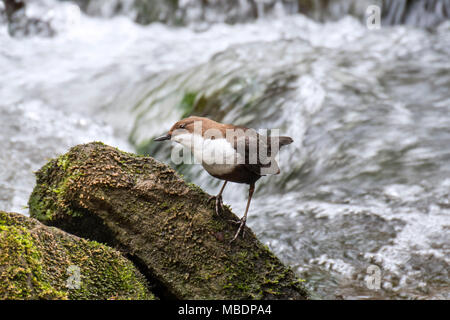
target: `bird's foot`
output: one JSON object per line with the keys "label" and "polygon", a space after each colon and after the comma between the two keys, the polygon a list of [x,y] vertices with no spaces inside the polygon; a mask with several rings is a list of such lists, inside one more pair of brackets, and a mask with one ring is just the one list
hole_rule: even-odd
{"label": "bird's foot", "polygon": [[241,232],[242,234],[242,238],[244,238],[245,234],[245,230],[244,228],[246,224],[246,218],[244,215],[243,219],[242,217],[239,221],[229,220],[237,224],[239,224],[239,227],[235,235],[231,241],[229,242],[231,243],[235,241]]}
{"label": "bird's foot", "polygon": [[224,210],[223,205],[222,196],[220,195],[218,196],[213,196],[209,197],[208,202],[208,203],[215,199],[215,211],[218,216],[221,216],[220,212]]}

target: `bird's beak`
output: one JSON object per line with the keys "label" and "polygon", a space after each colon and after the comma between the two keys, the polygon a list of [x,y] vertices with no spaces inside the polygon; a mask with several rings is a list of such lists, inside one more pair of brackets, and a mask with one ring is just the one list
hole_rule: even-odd
{"label": "bird's beak", "polygon": [[164,135],[154,139],[154,141],[159,141],[170,140],[171,138],[171,134],[168,134]]}

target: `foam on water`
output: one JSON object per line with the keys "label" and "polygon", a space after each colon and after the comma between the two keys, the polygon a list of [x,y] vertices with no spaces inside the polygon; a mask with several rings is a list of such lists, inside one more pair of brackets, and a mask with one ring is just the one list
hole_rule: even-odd
{"label": "foam on water", "polygon": [[[39,169],[50,158],[62,153],[75,144],[96,140],[130,151],[137,147],[170,164],[170,147],[149,143],[153,137],[164,132],[186,112],[203,113],[217,120],[260,128],[279,128],[281,133],[292,136],[295,142],[280,153],[281,175],[263,178],[258,183],[248,222],[262,240],[298,272],[319,295],[330,298],[449,298],[448,286],[450,206],[450,117],[450,23],[444,23],[432,32],[411,27],[400,26],[371,31],[354,18],[346,17],[336,22],[318,23],[300,15],[233,25],[217,23],[200,32],[190,27],[173,28],[162,24],[138,25],[124,17],[105,19],[86,16],[72,3],[41,0],[30,7],[30,14],[47,18],[57,33],[54,37],[10,38],[5,25],[0,25],[0,171],[0,209],[27,213],[26,203],[34,184],[33,171]],[[220,184],[197,166],[178,167],[187,177],[213,194]],[[243,212],[247,186],[238,185],[225,190],[224,199],[238,213]],[[373,291],[366,286],[367,267],[377,265],[382,271],[381,288]]]}

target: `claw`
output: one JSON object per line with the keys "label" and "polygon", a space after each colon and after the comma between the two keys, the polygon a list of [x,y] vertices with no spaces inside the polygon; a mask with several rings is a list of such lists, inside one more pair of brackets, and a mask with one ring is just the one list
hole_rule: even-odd
{"label": "claw", "polygon": [[223,211],[223,205],[222,196],[212,196],[208,198],[208,203],[215,199],[215,211],[218,216],[222,216],[220,214],[221,211]]}
{"label": "claw", "polygon": [[231,243],[235,241],[241,232],[242,230],[242,235],[243,239],[245,235],[245,230],[244,228],[246,224],[246,217],[244,216],[241,220],[240,218],[240,222],[232,221],[240,224],[238,229],[235,235],[231,241],[229,242]]}

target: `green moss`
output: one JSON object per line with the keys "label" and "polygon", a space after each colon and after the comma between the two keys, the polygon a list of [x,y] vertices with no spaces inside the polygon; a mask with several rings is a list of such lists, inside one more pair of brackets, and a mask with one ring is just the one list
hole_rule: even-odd
{"label": "green moss", "polygon": [[193,183],[187,182],[186,181],[187,186],[192,190],[196,192],[198,192],[202,194],[205,194],[205,192],[197,185]]}
{"label": "green moss", "polygon": [[[244,239],[240,238],[229,244],[236,231],[236,225],[228,221],[238,219],[226,206],[219,218],[214,211],[214,202],[207,202],[209,195],[197,186],[186,182],[169,167],[149,157],[138,157],[98,143],[92,143],[73,147],[65,157],[53,160],[37,173],[37,183],[29,202],[31,215],[42,220],[48,225],[56,226],[76,235],[114,245],[119,245],[141,262],[140,266],[152,274],[173,297],[184,299],[256,299],[285,298],[302,299],[310,296],[302,286],[295,282],[295,274],[278,260],[268,249],[260,243],[248,228]],[[128,279],[130,274],[124,268],[120,270],[104,265],[99,271],[88,270],[83,273],[87,278],[94,278],[102,273],[102,279],[115,278]],[[91,289],[87,280],[80,290],[80,296],[98,289]]]}
{"label": "green moss", "polygon": [[[83,174],[71,161],[69,154],[65,154],[50,161],[40,170],[36,174],[38,183],[31,195],[28,203],[31,215],[41,221],[49,221],[53,219],[54,215],[64,208],[65,214],[76,217],[82,216],[82,212],[78,210],[73,210],[66,202],[66,197],[65,192],[69,189],[72,184],[76,183]],[[61,168],[66,175],[48,181],[44,178],[49,176],[53,172]]]}
{"label": "green moss", "polygon": [[[131,262],[122,257],[120,253],[100,243],[77,238],[51,227],[46,227],[35,220],[11,213],[0,212],[0,299],[155,299],[154,295],[148,291],[146,280],[135,268]],[[67,286],[74,268],[80,273],[79,285]]]}
{"label": "green moss", "polygon": [[67,170],[69,163],[68,155],[66,154],[58,158],[57,163],[57,165],[63,169],[64,171]]}
{"label": "green moss", "polygon": [[[74,246],[69,246],[71,254],[72,264],[80,266],[81,275],[82,275],[80,288],[75,290],[71,290],[71,299],[84,299],[87,297],[103,297],[107,299],[146,299],[154,297],[148,293],[145,279],[141,276],[137,276],[137,272],[131,263],[115,253],[111,252],[110,249],[98,243],[92,242],[86,242],[84,247]],[[87,264],[86,257],[87,252],[97,263],[92,267],[91,263]]]}
{"label": "green moss", "polygon": [[34,242],[33,238],[30,234],[24,227],[0,225],[0,243],[2,248],[0,258],[0,299],[26,299],[30,297],[41,299],[68,299],[67,293],[56,289],[50,284],[43,271],[42,258],[40,253]]}
{"label": "green moss", "polygon": [[182,110],[182,117],[180,118],[185,118],[191,115],[194,108],[197,95],[197,93],[193,92],[186,92],[178,106],[178,108]]}
{"label": "green moss", "polygon": [[[234,263],[229,263],[225,269],[227,276],[227,281],[223,287],[223,289],[229,292],[233,295],[245,298],[253,299],[274,298],[278,295],[282,295],[281,289],[286,288],[291,288],[302,292],[306,296],[310,295],[302,285],[303,280],[292,277],[292,271],[291,269],[279,264],[278,259],[266,248],[268,247],[260,243],[259,249],[251,253],[244,248],[234,254]],[[256,269],[264,271],[257,273],[251,271]],[[265,265],[260,265],[262,260]]]}

